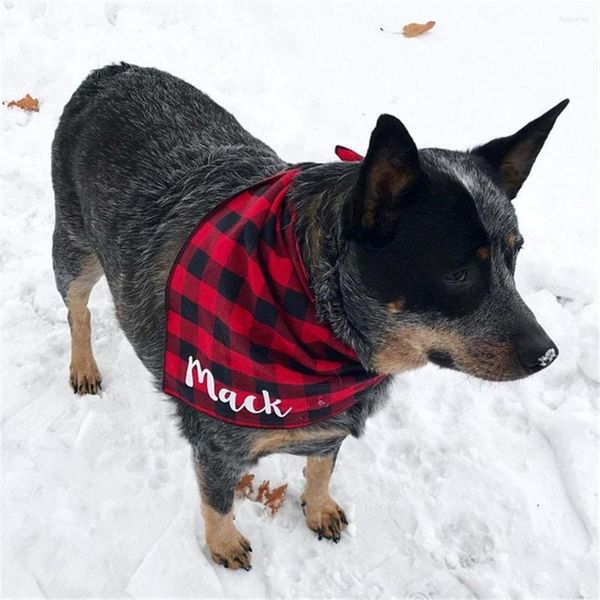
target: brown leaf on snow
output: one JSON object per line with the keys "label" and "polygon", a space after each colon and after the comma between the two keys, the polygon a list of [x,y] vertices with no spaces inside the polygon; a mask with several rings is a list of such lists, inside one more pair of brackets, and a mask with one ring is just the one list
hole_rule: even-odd
{"label": "brown leaf on snow", "polygon": [[16,107],[20,108],[25,111],[30,112],[39,112],[39,101],[28,94],[27,93],[24,97],[19,100],[13,100],[9,102],[2,102],[8,107]]}
{"label": "brown leaf on snow", "polygon": [[270,484],[269,480],[263,481],[259,486],[255,494],[254,491],[254,474],[246,473],[238,482],[235,489],[237,497],[244,497],[256,502],[263,504],[266,508],[270,509],[272,515],[278,512],[285,501],[287,490],[287,484],[284,484],[272,490],[270,488]]}
{"label": "brown leaf on snow", "polygon": [[276,514],[285,501],[286,497],[287,489],[287,484],[283,484],[267,493],[267,498],[265,502],[264,501],[265,506],[271,510],[271,514]]}
{"label": "brown leaf on snow", "polygon": [[237,495],[243,497],[249,497],[254,490],[253,489],[254,474],[246,473],[241,478],[237,484],[235,490]]}
{"label": "brown leaf on snow", "polygon": [[267,500],[270,490],[270,484],[269,479],[261,483],[258,489],[255,501],[265,504]]}
{"label": "brown leaf on snow", "polygon": [[403,35],[406,37],[415,37],[424,33],[429,30],[433,28],[436,23],[435,21],[429,21],[424,24],[415,23],[411,23],[403,27]]}

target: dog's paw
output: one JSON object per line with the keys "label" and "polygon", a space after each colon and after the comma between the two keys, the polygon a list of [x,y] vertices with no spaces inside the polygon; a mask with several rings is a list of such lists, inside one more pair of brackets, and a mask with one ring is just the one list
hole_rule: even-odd
{"label": "dog's paw", "polygon": [[235,533],[227,537],[223,536],[219,536],[207,542],[213,561],[227,568],[234,569],[243,569],[247,571],[251,570],[251,555],[252,549],[250,543],[242,534],[235,530]]}
{"label": "dog's paw", "polygon": [[307,525],[310,529],[317,533],[319,540],[323,538],[330,539],[336,543],[340,541],[341,534],[348,524],[346,516],[344,512],[332,498],[329,496],[322,501],[318,502],[314,501],[308,502],[303,496],[302,501],[302,505]]}
{"label": "dog's paw", "polygon": [[69,381],[74,393],[81,395],[88,394],[97,394],[101,387],[102,377],[94,360],[90,362],[82,363],[72,363],[70,369],[70,376]]}

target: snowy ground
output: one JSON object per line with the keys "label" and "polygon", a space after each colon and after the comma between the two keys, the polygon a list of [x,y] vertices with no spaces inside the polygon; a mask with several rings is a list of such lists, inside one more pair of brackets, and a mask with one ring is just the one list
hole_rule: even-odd
{"label": "snowy ground", "polygon": [[[476,3],[368,2],[136,4],[126,3],[24,3],[6,0],[0,5],[2,46],[1,99],[16,99],[28,92],[41,99],[40,113],[28,114],[0,107],[2,136],[0,226],[2,414],[3,597],[230,597],[593,598],[597,592],[598,384],[596,283],[598,239],[597,137],[596,20],[594,3]],[[49,254],[54,205],[49,173],[50,142],[62,107],[89,70],[119,59],[164,68],[197,85],[233,112],[246,127],[291,160],[332,160],[336,142],[364,151],[377,115],[391,111],[404,121],[420,146],[465,147],[512,132],[567,96],[572,102],[557,124],[516,204],[527,245],[520,259],[518,283],[526,299],[561,350],[560,359],[544,373],[514,384],[486,384],[431,367],[399,379],[389,406],[370,422],[364,439],[344,444],[333,483],[333,495],[347,510],[353,524],[339,545],[317,540],[305,527],[299,505],[302,460],[273,456],[259,465],[256,478],[289,483],[289,500],[274,519],[248,500],[236,504],[237,522],[254,547],[254,571],[235,573],[214,566],[207,557],[187,446],[178,436],[167,405],[150,386],[146,373],[117,327],[105,283],[92,296],[95,352],[105,380],[100,397],[75,397],[67,385],[69,341],[65,310],[54,287]],[[399,31],[406,22],[438,20],[432,33],[411,40],[379,30]]]}

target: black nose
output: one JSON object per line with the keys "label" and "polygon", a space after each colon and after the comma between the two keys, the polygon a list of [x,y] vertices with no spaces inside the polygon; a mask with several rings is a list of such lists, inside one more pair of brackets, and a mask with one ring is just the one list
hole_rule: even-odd
{"label": "black nose", "polygon": [[519,336],[516,339],[517,354],[520,364],[526,369],[532,373],[537,372],[547,367],[555,360],[558,355],[558,348],[546,334],[541,330],[532,334]]}

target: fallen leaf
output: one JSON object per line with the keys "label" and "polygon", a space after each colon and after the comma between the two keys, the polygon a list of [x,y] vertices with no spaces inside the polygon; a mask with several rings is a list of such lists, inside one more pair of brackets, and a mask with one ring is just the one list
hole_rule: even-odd
{"label": "fallen leaf", "polygon": [[271,510],[271,514],[273,515],[278,512],[281,507],[285,501],[286,497],[287,488],[287,484],[283,484],[267,493],[267,498],[265,502],[264,501],[265,506]]}
{"label": "fallen leaf", "polygon": [[265,504],[268,497],[268,494],[270,490],[269,485],[270,482],[267,480],[262,482],[258,489],[257,494],[255,500],[258,502]]}
{"label": "fallen leaf", "polygon": [[236,486],[235,490],[237,495],[243,497],[249,497],[252,492],[254,491],[253,488],[254,474],[246,473],[239,481]]}
{"label": "fallen leaf", "polygon": [[263,504],[266,508],[270,509],[272,515],[276,514],[286,500],[287,494],[287,489],[288,485],[284,484],[272,490],[270,488],[270,483],[268,479],[261,483],[255,493],[254,490],[254,474],[246,473],[238,482],[235,489],[237,497],[245,498]]}
{"label": "fallen leaf", "polygon": [[403,35],[406,37],[415,37],[424,33],[429,30],[433,28],[436,22],[434,21],[429,21],[424,24],[415,23],[411,23],[403,27]]}
{"label": "fallen leaf", "polygon": [[27,93],[24,97],[19,100],[13,100],[9,102],[3,102],[8,107],[16,107],[20,108],[25,111],[30,112],[39,112],[39,101],[28,94]]}

